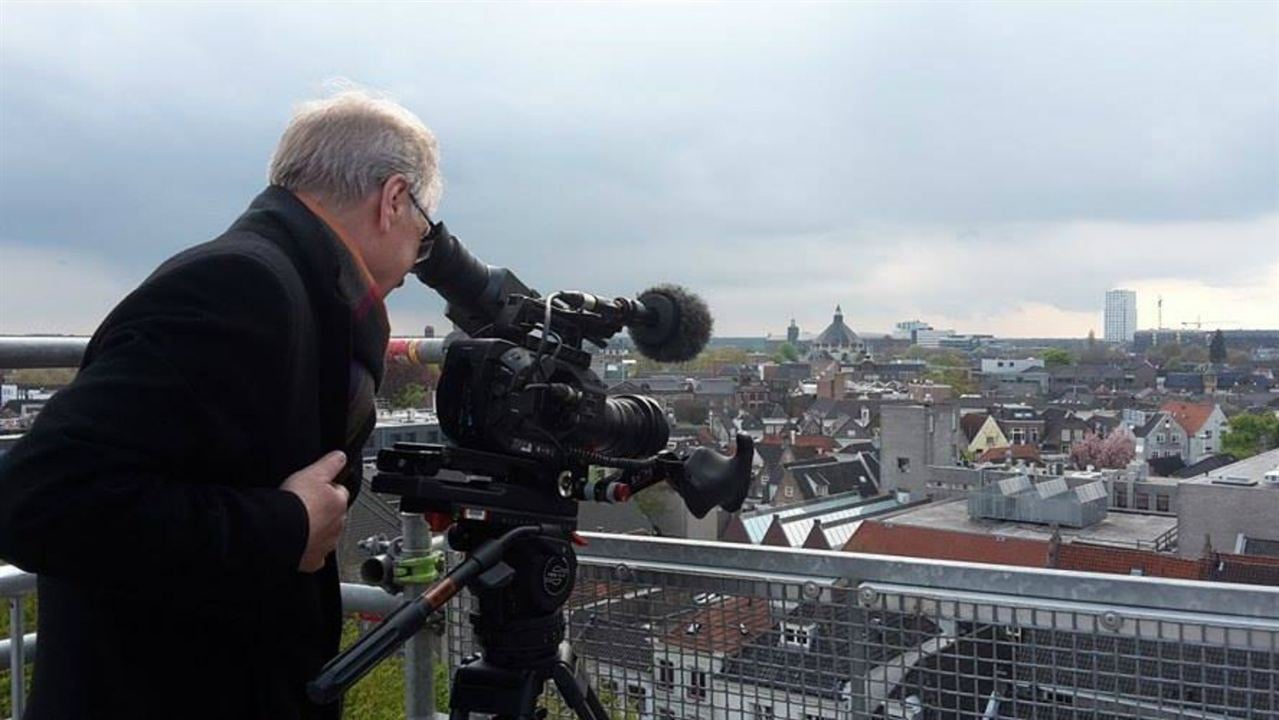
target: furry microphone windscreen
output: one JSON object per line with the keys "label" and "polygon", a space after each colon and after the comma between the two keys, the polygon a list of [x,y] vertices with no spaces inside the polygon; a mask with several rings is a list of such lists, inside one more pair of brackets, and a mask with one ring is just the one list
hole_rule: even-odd
{"label": "furry microphone windscreen", "polygon": [[630,334],[638,350],[647,357],[660,362],[683,362],[695,358],[709,341],[713,327],[713,319],[706,303],[697,295],[678,285],[664,284],[646,290],[637,297],[641,302],[657,314],[657,322],[650,326],[630,326]]}

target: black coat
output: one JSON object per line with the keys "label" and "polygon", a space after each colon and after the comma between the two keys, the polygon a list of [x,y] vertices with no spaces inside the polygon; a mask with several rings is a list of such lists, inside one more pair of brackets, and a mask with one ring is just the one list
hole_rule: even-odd
{"label": "black coat", "polygon": [[[339,244],[328,230],[291,192],[269,187],[223,236],[169,260],[111,312],[90,342],[78,377],[46,405],[28,434],[0,459],[0,557],[39,575],[39,649],[27,718],[166,717],[252,718],[337,717],[338,707],[315,708],[305,701],[304,685],[337,650],[341,624],[339,584],[334,556],[314,575],[296,571],[307,537],[307,516],[299,498],[277,488],[288,475],[347,443],[348,387],[352,357],[352,319],[337,286]],[[364,428],[347,450],[358,470]],[[352,473],[343,477],[354,499],[359,484]]]}

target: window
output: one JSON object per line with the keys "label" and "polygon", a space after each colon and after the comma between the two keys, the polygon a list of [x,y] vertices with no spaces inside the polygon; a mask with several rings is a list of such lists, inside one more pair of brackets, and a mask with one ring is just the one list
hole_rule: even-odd
{"label": "window", "polygon": [[1128,506],[1127,487],[1116,485],[1114,489],[1114,499],[1115,507],[1120,508],[1127,508]]}
{"label": "window", "polygon": [[691,670],[689,677],[689,682],[687,694],[690,699],[699,700],[705,699],[707,695],[708,681],[707,672],[699,670]]}
{"label": "window", "polygon": [[1212,431],[1210,430],[1205,430],[1204,433],[1204,439],[1211,439],[1212,437]]}
{"label": "window", "polygon": [[1020,427],[1015,427],[1011,429],[1011,442],[1014,444],[1024,444],[1025,440],[1025,429]]}
{"label": "window", "polygon": [[674,684],[675,673],[673,663],[666,660],[657,660],[657,666],[656,687],[667,690],[673,689]]}
{"label": "window", "polygon": [[794,497],[794,490],[793,486],[788,485],[784,487],[784,496],[789,499]]}
{"label": "window", "polygon": [[809,648],[816,625],[803,625],[787,622],[783,622],[781,628],[781,635],[780,639],[783,646],[795,646],[807,649]]}
{"label": "window", "polygon": [[753,703],[752,708],[754,720],[774,720],[773,710],[773,706]]}
{"label": "window", "polygon": [[658,720],[676,720],[676,716],[673,711],[668,708],[658,708]]}
{"label": "window", "polygon": [[1160,512],[1170,512],[1170,505],[1169,496],[1160,494],[1161,495],[1156,495],[1156,510]]}
{"label": "window", "polygon": [[900,472],[906,473],[910,473],[910,459],[905,457],[897,457],[897,467]]}
{"label": "window", "polygon": [[634,699],[643,700],[647,694],[646,688],[641,685],[637,685],[631,684],[632,685],[627,685],[626,692],[627,697]]}
{"label": "window", "polygon": [[1134,491],[1134,508],[1141,510],[1150,510],[1149,493]]}

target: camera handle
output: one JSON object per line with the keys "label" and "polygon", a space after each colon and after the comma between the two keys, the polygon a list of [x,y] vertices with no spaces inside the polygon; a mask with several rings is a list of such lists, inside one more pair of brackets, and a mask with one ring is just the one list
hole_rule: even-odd
{"label": "camera handle", "polygon": [[636,467],[622,466],[624,470],[597,484],[583,483],[571,494],[575,499],[609,502],[625,501],[635,494],[663,481],[668,482],[684,501],[688,509],[700,520],[717,505],[729,513],[740,509],[749,491],[755,443],[750,436],[739,433],[736,437],[734,455],[726,456],[706,447],[699,447],[685,457],[673,452],[664,452]]}
{"label": "camera handle", "polygon": [[736,437],[736,447],[734,455],[730,457],[722,455],[709,448],[701,447],[694,450],[682,464],[681,478],[671,481],[688,508],[698,519],[702,518],[717,505],[729,512],[735,512],[740,509],[748,493],[754,449],[753,438],[739,433]]}
{"label": "camera handle", "polygon": [[495,539],[483,542],[465,560],[418,596],[403,603],[370,632],[325,665],[318,676],[307,685],[307,695],[315,704],[327,704],[336,700],[351,686],[418,632],[432,615],[439,610],[464,587],[491,572],[495,575],[510,574],[515,571],[501,562],[504,552],[517,540],[528,535],[554,534],[555,529],[529,525],[515,528]]}

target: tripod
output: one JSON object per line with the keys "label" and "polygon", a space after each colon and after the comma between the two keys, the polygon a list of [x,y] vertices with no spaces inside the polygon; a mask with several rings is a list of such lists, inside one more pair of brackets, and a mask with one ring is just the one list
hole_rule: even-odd
{"label": "tripod", "polygon": [[[472,712],[490,714],[505,720],[534,720],[546,714],[536,708],[547,680],[553,681],[565,703],[583,720],[608,720],[608,714],[591,686],[584,668],[566,639],[563,606],[570,596],[576,577],[577,560],[571,546],[576,523],[576,502],[549,490],[558,480],[535,463],[454,448],[445,451],[432,449],[393,458],[374,481],[375,491],[400,495],[402,512],[425,512],[440,528],[447,521],[450,547],[467,554],[462,563],[386,617],[379,626],[325,666],[307,690],[312,702],[330,703],[420,629],[430,616],[466,587],[479,601],[479,611],[469,617],[483,656],[456,669],[450,691],[450,720],[467,720]],[[454,478],[439,476],[442,461],[451,469],[461,468],[487,474]]]}
{"label": "tripod", "polygon": [[[472,712],[493,714],[502,720],[540,720],[545,712],[536,707],[547,679],[554,682],[561,696],[581,720],[608,720],[608,716],[565,636],[564,603],[568,600],[576,578],[577,561],[573,550],[579,501],[619,502],[659,481],[672,482],[693,514],[700,518],[716,505],[731,512],[739,509],[747,491],[753,446],[750,436],[738,435],[736,454],[729,459],[703,447],[684,458],[665,452],[649,460],[620,461],[596,453],[580,452],[570,465],[558,465],[523,457],[449,446],[402,443],[380,453],[373,491],[400,496],[402,513],[423,513],[436,532],[447,528],[449,544],[467,557],[420,595],[405,602],[354,645],[328,663],[306,689],[313,703],[330,703],[417,632],[438,611],[463,588],[471,589],[479,601],[479,611],[469,618],[484,656],[456,669],[451,689],[450,720],[467,720]],[[625,469],[617,475],[591,480],[586,462],[612,462]]]}
{"label": "tripod", "polygon": [[[565,637],[565,621],[561,604],[571,590],[576,564],[570,545],[551,541],[542,546],[535,540],[509,551],[508,555],[524,573],[503,562],[481,575],[469,586],[479,601],[480,611],[469,618],[483,652],[482,658],[463,664],[454,674],[450,694],[450,720],[468,720],[471,713],[486,713],[505,720],[533,720],[545,714],[536,708],[547,680],[553,681],[562,699],[581,720],[608,720],[608,715],[593,688],[585,668]],[[555,606],[548,612],[538,613],[538,607]]]}

